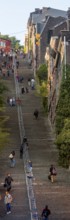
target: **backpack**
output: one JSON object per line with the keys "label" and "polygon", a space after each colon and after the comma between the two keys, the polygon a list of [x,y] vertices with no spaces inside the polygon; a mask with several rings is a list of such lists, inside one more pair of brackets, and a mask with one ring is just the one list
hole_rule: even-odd
{"label": "backpack", "polygon": [[11,177],[9,175],[6,179],[6,183],[9,185],[11,185]]}
{"label": "backpack", "polygon": [[45,211],[43,215],[45,216],[43,217],[48,217],[51,213],[49,209],[48,209],[46,210]]}
{"label": "backpack", "polygon": [[4,200],[4,202],[5,204],[13,202],[12,201],[12,197],[9,193],[8,195],[5,195]]}
{"label": "backpack", "polygon": [[54,176],[55,175],[58,173],[56,173],[56,169],[54,167],[52,171]]}

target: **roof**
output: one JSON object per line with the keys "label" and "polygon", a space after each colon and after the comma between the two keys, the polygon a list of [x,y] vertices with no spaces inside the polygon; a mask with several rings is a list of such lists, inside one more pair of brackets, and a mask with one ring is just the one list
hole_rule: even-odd
{"label": "roof", "polygon": [[61,10],[48,7],[44,7],[41,9],[35,9],[35,11],[31,13],[30,12],[30,16],[28,22],[31,22],[33,24],[41,23],[45,21],[46,17],[46,16],[59,17],[57,16],[65,17],[66,19],[67,15],[67,11],[65,11]]}
{"label": "roof", "polygon": [[66,18],[59,16],[55,18],[56,17],[48,16],[46,21],[44,25],[42,31],[41,29],[41,34],[42,34],[45,27],[48,23],[49,21],[49,30],[52,29],[53,29],[62,24],[66,21]]}
{"label": "roof", "polygon": [[47,13],[47,15],[54,17],[58,17],[59,16],[63,17],[67,17],[67,11],[59,10],[61,9],[48,8]]}

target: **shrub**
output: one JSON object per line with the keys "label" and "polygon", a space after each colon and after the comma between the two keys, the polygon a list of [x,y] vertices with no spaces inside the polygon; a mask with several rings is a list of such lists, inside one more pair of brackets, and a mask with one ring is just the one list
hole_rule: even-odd
{"label": "shrub", "polygon": [[44,64],[42,64],[37,71],[36,74],[39,80],[40,85],[42,81],[46,81],[47,79],[47,66]]}

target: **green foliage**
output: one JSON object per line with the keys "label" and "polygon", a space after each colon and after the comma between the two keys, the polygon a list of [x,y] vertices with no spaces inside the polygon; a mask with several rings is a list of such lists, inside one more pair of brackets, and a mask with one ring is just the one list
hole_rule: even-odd
{"label": "green foliage", "polygon": [[70,119],[66,119],[64,123],[64,127],[59,135],[57,136],[56,143],[59,150],[59,164],[63,166],[64,167],[68,168],[70,164]]}
{"label": "green foliage", "polygon": [[17,49],[19,49],[20,45],[19,42],[20,44],[20,40],[17,40],[15,36],[11,37],[10,37],[12,48]]}
{"label": "green foliage", "polygon": [[48,101],[47,94],[48,96],[47,86],[47,82],[45,82],[43,81],[40,86],[40,93],[42,100],[42,102],[44,109],[47,114],[48,111]]}
{"label": "green foliage", "polygon": [[5,116],[3,116],[5,108],[4,103],[4,95],[5,91],[7,91],[8,90],[6,86],[1,82],[0,83],[0,148],[5,144],[9,135],[10,134],[6,131],[5,127],[5,123],[8,119],[8,117],[4,115]]}
{"label": "green foliage", "polygon": [[24,46],[23,45],[19,45],[19,49],[21,49],[24,53]]}
{"label": "green foliage", "polygon": [[10,41],[10,39],[9,35],[1,35],[0,33],[0,37],[4,39],[9,39]]}
{"label": "green foliage", "polygon": [[45,112],[48,114],[48,98],[47,97],[43,97],[42,101]]}
{"label": "green foliage", "polygon": [[8,90],[6,86],[1,82],[0,83],[0,94],[2,94],[6,91]]}
{"label": "green foliage", "polygon": [[39,80],[40,85],[42,81],[47,81],[47,76],[48,78],[47,71],[47,66],[44,64],[42,64],[37,71],[36,74]]}
{"label": "green foliage", "polygon": [[70,67],[67,67],[66,76],[66,80],[64,76],[66,75],[65,74],[63,71],[63,76],[60,90],[59,99],[57,106],[56,113],[56,134],[59,134],[61,131],[64,125],[64,122],[65,118],[69,118],[70,116]]}
{"label": "green foliage", "polygon": [[6,130],[0,127],[0,148],[2,148],[2,146],[6,144],[6,143],[9,139],[9,133],[5,131]]}
{"label": "green foliage", "polygon": [[0,148],[2,148],[6,143],[9,139],[9,135],[10,135],[8,131],[7,131],[5,127],[5,123],[8,119],[8,117],[4,116],[2,119],[0,116]]}
{"label": "green foliage", "polygon": [[48,110],[48,101],[47,97],[48,93],[47,86],[47,81],[48,75],[46,74],[48,74],[47,70],[47,66],[44,64],[42,64],[39,68],[36,73],[37,79],[37,90],[39,93],[41,97],[44,110],[47,114]]}
{"label": "green foliage", "polygon": [[63,75],[61,85],[60,91],[58,105],[57,103],[56,116],[56,136],[57,134],[56,142],[59,152],[59,164],[63,166],[64,167],[68,168],[70,164],[70,66],[67,66],[66,68],[66,72],[65,74],[65,69],[63,69]]}
{"label": "green foliage", "polygon": [[1,81],[0,83],[0,111],[3,110],[4,102],[4,95],[3,97],[4,92],[8,90],[8,89]]}
{"label": "green foliage", "polygon": [[47,97],[47,82],[45,82],[43,81],[40,86],[39,89],[40,87],[40,93],[42,97]]}

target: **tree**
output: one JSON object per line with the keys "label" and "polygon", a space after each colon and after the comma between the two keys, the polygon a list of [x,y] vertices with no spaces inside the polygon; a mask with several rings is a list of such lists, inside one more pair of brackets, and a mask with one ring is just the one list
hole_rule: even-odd
{"label": "tree", "polygon": [[10,37],[11,43],[11,45],[13,49],[19,49],[20,45],[20,40],[17,40],[15,36],[11,36],[13,37]]}
{"label": "tree", "polygon": [[1,35],[0,33],[0,37],[4,39],[10,39],[9,35]]}

